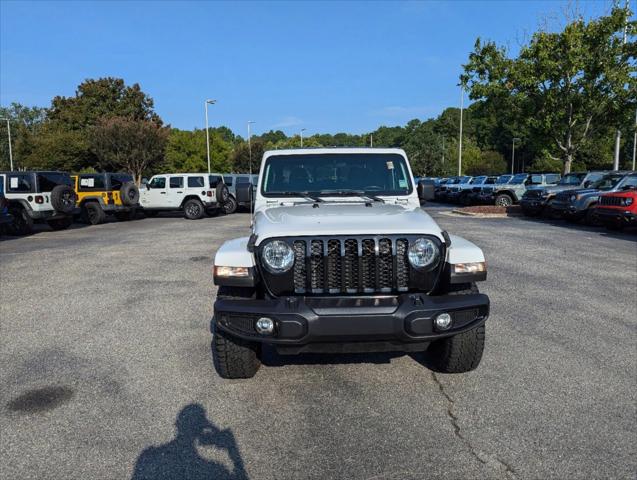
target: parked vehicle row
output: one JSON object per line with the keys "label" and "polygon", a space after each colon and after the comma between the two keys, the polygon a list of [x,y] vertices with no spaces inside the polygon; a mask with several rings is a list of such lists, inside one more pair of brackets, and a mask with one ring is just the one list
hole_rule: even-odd
{"label": "parked vehicle row", "polygon": [[618,228],[635,223],[635,190],[637,186],[637,173],[630,171],[593,171],[569,173],[563,177],[554,173],[523,173],[514,175],[488,176],[463,176],[428,180],[434,184],[433,200],[470,205],[488,204],[506,207],[519,204],[525,216],[537,216],[546,214],[554,218],[562,218],[572,221],[584,221],[590,224],[604,223],[608,228]]}
{"label": "parked vehicle row", "polygon": [[[105,172],[70,175],[64,172],[46,171],[15,171],[11,172],[0,172],[0,226],[11,234],[22,235],[30,233],[35,223],[46,223],[55,230],[67,229],[75,220],[94,225],[103,223],[109,215],[121,221],[134,219],[139,211],[143,211],[146,216],[154,216],[163,211],[181,211],[186,219],[201,219],[205,214],[212,215],[233,213],[240,206],[249,206],[256,187],[250,175],[232,175],[189,173],[155,175],[138,189],[130,174]],[[233,187],[232,193],[225,181],[226,176]]]}

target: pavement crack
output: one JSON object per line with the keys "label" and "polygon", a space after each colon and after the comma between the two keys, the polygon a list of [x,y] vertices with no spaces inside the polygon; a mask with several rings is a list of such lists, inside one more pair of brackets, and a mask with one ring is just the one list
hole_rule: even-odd
{"label": "pavement crack", "polygon": [[454,412],[455,401],[446,391],[435,372],[431,372],[432,377],[441,394],[445,398],[447,406],[446,412],[454,431],[455,436],[463,443],[471,455],[480,463],[491,468],[501,471],[509,478],[515,478],[516,472],[514,468],[509,464],[496,456],[481,451],[474,446],[469,439],[465,437],[460,427],[458,417]]}

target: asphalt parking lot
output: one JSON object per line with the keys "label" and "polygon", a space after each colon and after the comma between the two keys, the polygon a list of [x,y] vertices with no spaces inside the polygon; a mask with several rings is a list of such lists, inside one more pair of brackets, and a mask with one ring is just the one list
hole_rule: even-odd
{"label": "asphalt parking lot", "polygon": [[489,279],[481,288],[492,300],[485,355],[478,371],[460,375],[435,374],[416,356],[392,354],[282,357],[267,351],[265,365],[252,380],[229,381],[218,378],[211,362],[209,325],[215,293],[210,270],[214,253],[225,239],[248,234],[248,214],[189,221],[174,216],[51,232],[45,229],[29,237],[0,239],[0,448],[3,479],[146,478],[332,478],[365,479],[480,478],[635,478],[637,467],[637,235],[516,218],[482,219],[445,216],[441,207],[430,208],[443,227],[482,246],[489,264]]}

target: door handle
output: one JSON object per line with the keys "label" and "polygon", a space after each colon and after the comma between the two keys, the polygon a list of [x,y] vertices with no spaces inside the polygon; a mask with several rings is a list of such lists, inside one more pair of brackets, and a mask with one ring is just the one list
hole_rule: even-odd
{"label": "door handle", "polygon": [[159,193],[164,195],[167,193],[165,192],[161,192]]}
{"label": "door handle", "polygon": [[178,191],[175,193],[180,193],[180,194],[184,192],[182,191]]}

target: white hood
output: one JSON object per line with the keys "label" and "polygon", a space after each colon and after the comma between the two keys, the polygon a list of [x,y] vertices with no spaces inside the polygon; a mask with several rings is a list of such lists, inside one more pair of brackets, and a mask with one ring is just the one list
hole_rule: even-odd
{"label": "white hood", "polygon": [[419,208],[390,204],[372,203],[370,207],[362,203],[354,203],[350,205],[341,202],[333,204],[327,203],[313,204],[321,206],[314,208],[312,203],[300,205],[272,207],[257,211],[255,218],[254,232],[258,235],[258,245],[265,239],[275,237],[310,236],[355,235],[432,234],[443,240],[440,228],[428,214]]}

